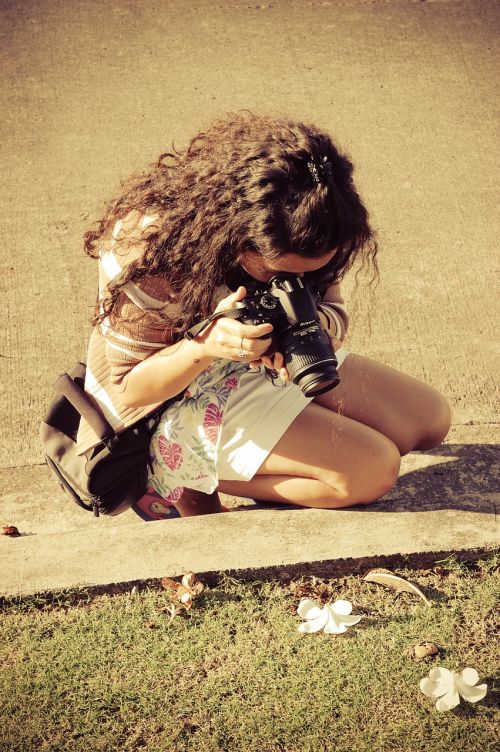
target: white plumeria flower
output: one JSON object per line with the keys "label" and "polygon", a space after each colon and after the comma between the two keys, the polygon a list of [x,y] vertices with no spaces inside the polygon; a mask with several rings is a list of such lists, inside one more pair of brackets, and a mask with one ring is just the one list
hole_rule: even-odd
{"label": "white plumeria flower", "polygon": [[476,685],[479,679],[478,672],[473,668],[465,668],[460,672],[451,671],[443,667],[438,667],[431,670],[428,677],[423,678],[420,682],[420,688],[427,697],[439,697],[436,703],[437,711],[445,711],[456,707],[460,702],[460,696],[470,702],[476,702],[484,698],[487,690],[487,684]]}
{"label": "white plumeria flower", "polygon": [[335,603],[326,605],[322,608],[310,599],[302,599],[298,605],[297,612],[306,621],[298,626],[298,631],[304,633],[310,633],[317,632],[323,629],[325,633],[332,634],[337,634],[344,633],[347,629],[347,627],[358,623],[362,617],[360,616],[351,616],[352,606],[351,602],[344,600],[337,600]]}

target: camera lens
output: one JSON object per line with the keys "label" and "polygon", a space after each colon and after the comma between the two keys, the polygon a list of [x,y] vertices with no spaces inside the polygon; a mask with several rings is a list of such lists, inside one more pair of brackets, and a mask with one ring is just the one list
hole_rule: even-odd
{"label": "camera lens", "polygon": [[337,361],[329,339],[325,332],[318,327],[313,331],[308,327],[307,335],[298,328],[288,331],[284,337],[280,338],[279,346],[284,354],[285,365],[292,381],[299,386],[307,397],[314,397],[332,389],[338,384],[340,380],[337,370]]}
{"label": "camera lens", "polygon": [[[339,378],[335,368],[326,367],[326,369],[324,364],[322,371],[315,370],[307,372],[298,377],[296,382],[301,388],[306,397],[314,397],[330,390],[336,386],[339,382]],[[329,369],[330,373],[327,372]]]}

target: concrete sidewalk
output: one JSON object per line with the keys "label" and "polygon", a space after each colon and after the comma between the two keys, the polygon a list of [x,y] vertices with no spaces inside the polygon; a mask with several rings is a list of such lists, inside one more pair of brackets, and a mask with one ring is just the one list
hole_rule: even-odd
{"label": "concrete sidewalk", "polygon": [[[498,120],[494,105],[498,95],[498,67],[495,53],[500,25],[500,5],[494,0],[345,0],[341,3],[289,0],[253,5],[241,0],[199,0],[188,4],[165,0],[95,0],[93,4],[12,0],[1,10],[0,51],[5,75],[1,91],[4,194],[1,199],[0,327],[0,523],[18,525],[22,538],[0,540],[2,591],[7,593],[178,573],[185,567],[239,569],[326,561],[333,572],[335,560],[366,561],[376,548],[379,554],[473,551],[498,545],[494,511],[499,483],[493,472],[498,442],[498,298],[493,283],[498,242]],[[314,122],[330,131],[355,164],[355,178],[379,236],[381,282],[372,301],[363,288],[355,295],[352,277],[345,280],[345,296],[353,317],[347,347],[413,375],[439,389],[452,404],[454,425],[444,448],[404,458],[402,477],[395,491],[370,510],[335,513],[257,510],[203,519],[145,524],[130,514],[97,521],[67,503],[45,470],[37,430],[57,375],[85,356],[96,285],[96,265],[82,254],[82,236],[124,178],[175,145],[180,146],[219,115],[242,108]]]}
{"label": "concrete sidewalk", "polygon": [[5,498],[11,524],[22,519],[21,538],[0,538],[0,594],[8,596],[82,586],[107,585],[177,575],[192,570],[203,576],[218,570],[231,571],[243,576],[278,576],[287,573],[331,576],[350,571],[363,571],[372,566],[395,566],[403,561],[421,565],[454,553],[460,557],[485,554],[500,545],[498,477],[500,455],[497,446],[470,444],[448,444],[430,452],[416,453],[403,458],[402,471],[396,488],[376,505],[347,510],[263,509],[241,500],[224,497],[227,504],[240,512],[186,519],[176,519],[145,523],[130,511],[116,518],[103,517],[97,520],[54,491],[53,482],[45,467],[32,470],[31,481],[39,480],[36,503],[30,494],[20,505],[18,489]]}

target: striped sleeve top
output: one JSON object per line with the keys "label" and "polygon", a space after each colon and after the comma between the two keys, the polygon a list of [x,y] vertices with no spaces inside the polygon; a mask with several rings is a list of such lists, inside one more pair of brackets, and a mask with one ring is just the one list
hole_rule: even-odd
{"label": "striped sleeve top", "polygon": [[343,341],[347,333],[349,325],[349,317],[346,310],[339,283],[334,283],[327,288],[317,308],[322,326],[328,333],[331,339],[337,339]]}
{"label": "striped sleeve top", "polygon": [[[161,403],[131,408],[123,402],[122,395],[128,374],[136,365],[172,342],[172,334],[158,314],[159,310],[167,312],[173,304],[167,280],[159,276],[147,276],[135,282],[129,282],[122,288],[112,313],[99,325],[93,328],[88,346],[85,390],[117,433],[123,430],[147,415]],[[126,266],[141,255],[143,248],[143,239],[148,227],[153,227],[156,217],[140,215],[136,212],[115,225],[111,237],[103,241],[99,261],[99,299],[103,297],[108,283],[122,273]],[[348,329],[348,319],[338,285],[334,284],[327,289],[318,308],[321,323],[331,336],[342,341]],[[99,443],[99,439],[88,424],[82,418],[77,438],[78,453],[82,454]],[[217,290],[214,305],[231,291],[224,286]],[[123,238],[133,241],[125,252],[121,251],[119,241]]]}

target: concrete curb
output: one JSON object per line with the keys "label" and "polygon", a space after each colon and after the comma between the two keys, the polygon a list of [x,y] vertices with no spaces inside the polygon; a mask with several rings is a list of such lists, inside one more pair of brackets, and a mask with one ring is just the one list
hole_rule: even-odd
{"label": "concrete curb", "polygon": [[0,593],[7,596],[24,595],[51,590],[129,582],[179,575],[190,569],[200,574],[218,571],[277,571],[292,567],[297,574],[301,570],[310,572],[314,561],[323,575],[341,562],[349,569],[359,567],[359,562],[373,560],[380,563],[391,558],[420,555],[428,559],[430,554],[448,552],[486,552],[499,546],[500,538],[493,506],[491,514],[457,510],[375,513],[365,510],[259,510],[253,512],[161,521],[151,524],[122,526],[115,528],[73,531],[67,533],[2,539],[0,549]]}

